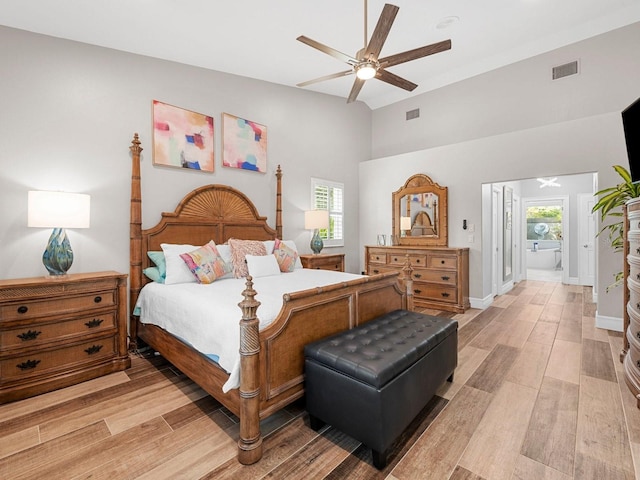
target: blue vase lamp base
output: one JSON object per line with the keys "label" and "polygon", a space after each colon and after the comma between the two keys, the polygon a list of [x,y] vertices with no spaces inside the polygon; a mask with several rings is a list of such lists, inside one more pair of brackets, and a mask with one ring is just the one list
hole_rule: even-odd
{"label": "blue vase lamp base", "polygon": [[322,239],[319,234],[319,229],[315,229],[310,243],[310,247],[312,251],[316,255],[320,253],[323,248],[323,243]]}
{"label": "blue vase lamp base", "polygon": [[65,229],[61,228],[54,228],[46,248],[43,255],[43,264],[51,276],[55,276],[66,275],[73,262],[73,253]]}

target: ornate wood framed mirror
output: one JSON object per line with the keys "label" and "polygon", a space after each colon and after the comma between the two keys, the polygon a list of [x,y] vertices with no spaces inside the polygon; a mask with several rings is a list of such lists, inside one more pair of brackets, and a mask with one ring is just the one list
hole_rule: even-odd
{"label": "ornate wood framed mirror", "polygon": [[394,240],[400,245],[415,245],[448,246],[448,221],[447,217],[448,205],[448,189],[434,182],[425,174],[416,174],[409,178],[403,187],[392,193],[392,216]]}

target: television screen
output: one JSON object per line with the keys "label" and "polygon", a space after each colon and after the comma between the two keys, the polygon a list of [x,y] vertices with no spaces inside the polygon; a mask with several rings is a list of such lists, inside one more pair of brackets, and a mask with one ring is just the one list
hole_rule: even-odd
{"label": "television screen", "polygon": [[640,98],[622,112],[622,117],[626,144],[629,164],[629,170],[633,182],[640,181]]}

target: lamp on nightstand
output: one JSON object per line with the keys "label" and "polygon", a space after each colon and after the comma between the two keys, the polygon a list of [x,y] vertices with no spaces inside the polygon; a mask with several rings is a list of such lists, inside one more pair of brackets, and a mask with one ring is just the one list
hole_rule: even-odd
{"label": "lamp on nightstand", "polygon": [[401,216],[400,219],[400,224],[401,236],[403,237],[407,236],[407,231],[411,230],[411,218],[407,216]]}
{"label": "lamp on nightstand", "polygon": [[90,228],[90,196],[85,194],[45,191],[28,191],[28,227],[54,228],[43,255],[43,264],[51,276],[64,276],[73,263],[73,254],[65,228]]}
{"label": "lamp on nightstand", "polygon": [[329,226],[329,216],[327,210],[314,210],[305,212],[305,229],[314,230],[314,232],[310,243],[310,247],[314,254],[319,254],[323,247],[323,241],[319,234],[319,229],[327,229]]}

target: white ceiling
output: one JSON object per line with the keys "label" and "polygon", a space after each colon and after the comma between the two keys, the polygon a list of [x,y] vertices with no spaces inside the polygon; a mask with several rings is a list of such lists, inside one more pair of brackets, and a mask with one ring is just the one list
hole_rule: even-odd
{"label": "white ceiling", "polygon": [[[296,41],[301,34],[352,56],[364,45],[364,0],[358,0],[80,0],[0,0],[0,24],[30,31],[292,86],[301,82],[348,69],[345,63]],[[640,0],[387,0],[401,7],[380,56],[386,56],[451,38],[452,50],[389,68],[390,71],[420,85],[411,93],[374,79],[367,81],[358,98],[374,109],[607,31],[640,21]],[[306,89],[347,98],[354,76],[349,76],[312,85]],[[385,3],[381,0],[370,0],[368,7],[368,32],[370,36]],[[435,28],[440,20],[454,15],[460,20],[446,29]]]}

